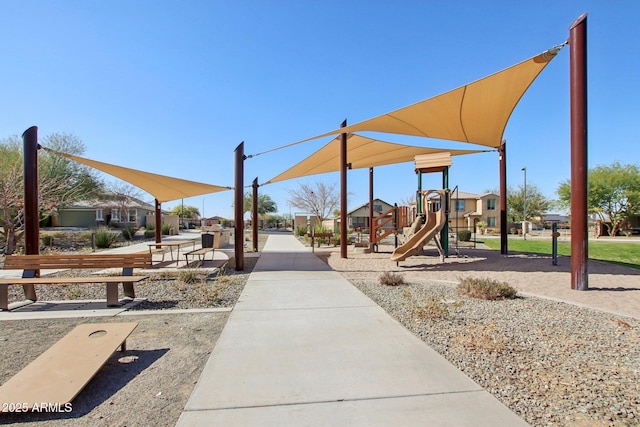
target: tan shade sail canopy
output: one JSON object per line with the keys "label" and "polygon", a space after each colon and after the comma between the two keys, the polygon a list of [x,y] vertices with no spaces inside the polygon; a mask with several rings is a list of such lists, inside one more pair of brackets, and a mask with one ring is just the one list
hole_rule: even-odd
{"label": "tan shade sail canopy", "polygon": [[307,139],[300,142],[342,133],[369,131],[417,136],[472,143],[496,148],[501,145],[503,134],[510,115],[525,92],[540,73],[565,45],[561,45],[482,79],[437,96],[377,117]]}
{"label": "tan shade sail canopy", "polygon": [[65,153],[55,152],[56,153],[116,177],[133,185],[145,191],[150,194],[161,203],[196,196],[229,190],[232,188],[185,180],[137,170],[110,164],[88,159]]}
{"label": "tan shade sail canopy", "polygon": [[[457,150],[441,148],[433,148],[404,145],[382,141],[355,134],[349,134],[347,142],[347,162],[351,164],[352,169],[366,168],[414,161],[415,155],[449,152],[452,156],[466,154],[478,153],[486,150]],[[286,171],[266,182],[265,184],[306,176],[336,171],[340,171],[340,137],[338,137],[302,161]]]}

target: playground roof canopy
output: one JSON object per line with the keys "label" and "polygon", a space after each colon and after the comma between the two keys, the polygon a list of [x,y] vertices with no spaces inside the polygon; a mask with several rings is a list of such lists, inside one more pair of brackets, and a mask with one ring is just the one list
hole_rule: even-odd
{"label": "playground roof canopy", "polygon": [[[347,136],[347,162],[351,164],[351,169],[365,168],[400,163],[413,161],[416,155],[448,152],[453,156],[483,152],[488,150],[458,150],[442,148],[433,148],[405,145],[377,140],[352,133]],[[306,176],[336,171],[340,171],[340,137],[336,137],[327,144],[311,155],[284,172],[266,182],[265,184]]]}
{"label": "playground roof canopy", "polygon": [[509,118],[520,99],[540,73],[557,54],[564,45],[563,44],[489,76],[442,94],[376,117],[306,139],[300,142],[342,133],[369,131],[417,136],[470,143],[497,148],[501,145],[504,131]]}
{"label": "playground roof canopy", "polygon": [[116,177],[133,185],[151,194],[159,203],[228,190],[232,188],[191,181],[137,170],[101,162],[65,153],[55,151],[55,153],[84,164]]}

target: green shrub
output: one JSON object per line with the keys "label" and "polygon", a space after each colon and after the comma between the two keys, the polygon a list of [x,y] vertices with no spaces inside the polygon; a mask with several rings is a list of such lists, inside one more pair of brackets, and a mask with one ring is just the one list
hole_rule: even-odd
{"label": "green shrub", "polygon": [[155,223],[153,222],[148,222],[145,227],[146,230],[154,231],[155,229]]}
{"label": "green shrub", "polygon": [[296,227],[296,235],[299,236],[305,236],[307,232],[307,230],[306,226],[300,226],[300,225]]}
{"label": "green shrub", "polygon": [[170,233],[171,226],[168,224],[162,224],[161,233],[163,235],[169,235]]}
{"label": "green shrub", "polygon": [[155,237],[155,230],[153,229],[146,229],[144,232],[144,238],[146,239]]}
{"label": "green shrub", "polygon": [[396,286],[405,284],[403,276],[397,273],[386,271],[379,276],[379,280],[382,285],[392,286]]}
{"label": "green shrub", "polygon": [[467,242],[471,240],[471,231],[466,229],[462,229],[457,231],[457,237],[459,241],[463,241]]}
{"label": "green shrub", "polygon": [[117,234],[113,233],[108,227],[100,227],[95,230],[94,235],[94,242],[96,247],[101,249],[108,248],[117,240]]}
{"label": "green shrub", "polygon": [[466,277],[461,279],[458,288],[458,292],[471,297],[489,300],[512,299],[516,298],[517,294],[517,291],[507,283],[487,278],[474,278]]}
{"label": "green shrub", "polygon": [[133,239],[138,229],[136,224],[134,223],[128,223],[123,226],[122,231],[122,235],[124,239],[128,241]]}

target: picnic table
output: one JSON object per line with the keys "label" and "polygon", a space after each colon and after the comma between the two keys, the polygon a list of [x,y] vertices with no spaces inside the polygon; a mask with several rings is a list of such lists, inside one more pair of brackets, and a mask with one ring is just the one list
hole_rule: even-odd
{"label": "picnic table", "polygon": [[152,243],[148,244],[150,253],[162,253],[162,261],[164,261],[164,256],[168,248],[172,262],[174,261],[173,250],[175,247],[177,252],[175,259],[175,261],[179,260],[180,252],[180,248],[185,246],[192,245],[192,249],[195,249],[195,240],[194,239],[190,240],[171,240],[163,241],[159,243]]}

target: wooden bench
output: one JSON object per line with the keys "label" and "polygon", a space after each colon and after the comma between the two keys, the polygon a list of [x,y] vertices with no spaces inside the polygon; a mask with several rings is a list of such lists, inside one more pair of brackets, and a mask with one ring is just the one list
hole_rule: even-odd
{"label": "wooden bench", "polygon": [[81,324],[76,327],[37,358],[0,387],[0,401],[3,405],[0,412],[24,412],[35,411],[41,405],[67,412],[72,408],[70,403],[94,376],[115,351],[120,347],[123,353],[126,349],[126,340],[136,327],[138,323],[105,323],[101,324]]}
{"label": "wooden bench", "polygon": [[186,258],[186,262],[188,266],[189,262],[189,256],[193,257],[198,256],[198,260],[201,262],[206,260],[206,254],[210,252],[212,253],[211,260],[212,262],[214,259],[214,250],[216,250],[212,247],[206,247],[195,250],[193,250],[184,254]]}
{"label": "wooden bench", "polygon": [[[22,278],[0,278],[0,310],[9,310],[8,295],[8,288],[12,285],[22,285],[26,299],[35,302],[37,298],[34,285],[58,285],[106,283],[107,299],[107,306],[119,306],[118,293],[118,284],[122,283],[125,297],[135,298],[134,284],[148,278],[148,276],[133,275],[133,268],[151,268],[151,254],[147,251],[130,254],[81,254],[59,255],[7,255],[4,265],[4,270],[23,270]],[[40,269],[102,269],[115,267],[123,269],[121,275],[100,276],[96,275],[79,277],[38,277]]]}

